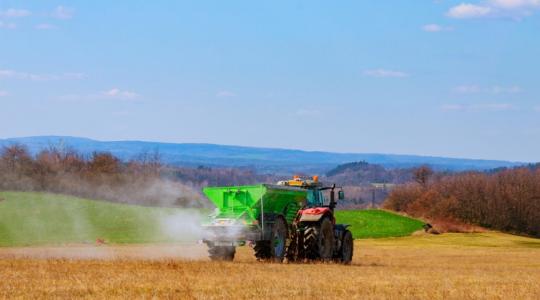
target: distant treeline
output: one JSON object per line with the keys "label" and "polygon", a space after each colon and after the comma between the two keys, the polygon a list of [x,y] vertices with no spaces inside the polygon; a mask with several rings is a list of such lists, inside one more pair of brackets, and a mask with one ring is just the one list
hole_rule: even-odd
{"label": "distant treeline", "polygon": [[160,174],[162,168],[158,154],[142,154],[138,157],[127,162],[123,162],[109,153],[94,153],[88,157],[83,156],[71,149],[63,149],[52,147],[39,153],[35,156],[31,156],[26,148],[20,145],[14,145],[0,149],[0,190],[41,191],[67,194],[84,197],[120,202],[148,205],[173,206],[177,205],[186,206],[204,206],[205,202],[193,186],[188,185],[175,181],[163,179]]}
{"label": "distant treeline", "polygon": [[52,146],[32,156],[24,145],[13,145],[12,146],[0,148],[0,190],[39,191],[51,192],[112,201],[147,205],[200,207],[210,205],[201,192],[203,186],[217,186],[240,185],[275,182],[284,178],[271,175],[258,174],[251,169],[243,168],[178,167],[161,164],[159,152],[143,153],[128,161],[123,161],[108,152],[95,152],[90,155],[83,155],[68,147],[58,147]]}
{"label": "distant treeline", "polygon": [[416,182],[399,186],[393,189],[384,204],[386,208],[416,216],[434,220],[458,221],[504,231],[522,233],[540,237],[540,165],[532,165],[527,167],[500,170],[483,173],[473,172],[444,175],[433,173],[430,169],[425,167],[417,170],[414,177]]}

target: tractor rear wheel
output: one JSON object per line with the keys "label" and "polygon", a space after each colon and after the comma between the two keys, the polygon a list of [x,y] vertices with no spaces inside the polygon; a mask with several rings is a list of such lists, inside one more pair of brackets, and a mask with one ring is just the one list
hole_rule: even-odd
{"label": "tractor rear wheel", "polygon": [[348,230],[346,230],[343,235],[342,241],[342,245],[340,253],[340,259],[341,263],[345,264],[349,264],[353,261],[352,260],[354,249],[354,242],[352,237],[352,233]]}
{"label": "tractor rear wheel", "polygon": [[332,258],[334,249],[334,226],[329,218],[324,218],[321,223],[320,230],[319,241],[319,255],[322,260],[328,260]]}
{"label": "tractor rear wheel", "polygon": [[314,224],[306,227],[304,231],[303,240],[303,245],[304,249],[303,253],[305,258],[310,259],[317,259],[318,255],[318,229],[316,224]]}
{"label": "tractor rear wheel", "polygon": [[304,251],[307,259],[315,259],[328,260],[332,258],[333,254],[334,243],[334,239],[333,224],[329,218],[325,217],[318,223],[307,226],[304,232]]}
{"label": "tractor rear wheel", "polygon": [[286,252],[286,244],[288,235],[288,231],[286,221],[281,218],[277,218],[274,224],[272,229],[271,252],[272,259],[276,262],[282,262],[285,256]]}
{"label": "tractor rear wheel", "polygon": [[209,251],[208,249],[210,259],[213,261],[233,261],[235,254],[236,250],[234,246],[210,246],[209,244]]}

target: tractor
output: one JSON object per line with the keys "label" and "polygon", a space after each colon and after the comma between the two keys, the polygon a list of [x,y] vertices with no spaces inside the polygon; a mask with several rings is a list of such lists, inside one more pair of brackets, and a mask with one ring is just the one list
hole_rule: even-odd
{"label": "tractor", "polygon": [[261,261],[290,262],[333,261],[345,264],[351,264],[353,253],[353,237],[346,224],[336,224],[334,210],[337,204],[336,199],[344,200],[343,190],[333,185],[323,185],[316,176],[306,179],[296,176],[291,180],[281,181],[276,184],[262,184],[249,186],[209,187],[203,189],[203,193],[215,204],[216,210],[207,223],[203,225],[206,235],[203,241],[207,244],[210,258],[214,260],[234,260],[236,246],[248,244],[253,247],[256,258]]}

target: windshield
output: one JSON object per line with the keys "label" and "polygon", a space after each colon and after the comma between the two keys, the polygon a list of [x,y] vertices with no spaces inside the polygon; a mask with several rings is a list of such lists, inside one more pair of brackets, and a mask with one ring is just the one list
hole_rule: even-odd
{"label": "windshield", "polygon": [[307,206],[310,207],[319,207],[324,205],[325,201],[325,197],[321,191],[317,190],[308,190],[307,197]]}

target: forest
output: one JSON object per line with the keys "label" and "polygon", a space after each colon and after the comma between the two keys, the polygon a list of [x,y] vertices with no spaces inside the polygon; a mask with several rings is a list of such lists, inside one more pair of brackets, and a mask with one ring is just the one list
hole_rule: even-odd
{"label": "forest", "polygon": [[517,168],[496,170],[489,172],[466,172],[454,174],[438,174],[426,167],[418,168],[414,177],[415,181],[394,188],[384,204],[385,208],[408,214],[412,216],[443,222],[461,222],[480,226],[492,229],[535,236],[540,236],[540,164]]}

